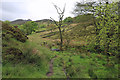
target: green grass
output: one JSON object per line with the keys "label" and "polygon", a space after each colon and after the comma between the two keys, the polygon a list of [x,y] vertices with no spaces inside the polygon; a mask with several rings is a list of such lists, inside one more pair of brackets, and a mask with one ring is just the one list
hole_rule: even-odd
{"label": "green grass", "polygon": [[30,64],[19,64],[21,63],[17,64],[12,65],[14,64],[8,64],[10,63],[6,64],[3,66],[3,71],[2,75],[3,73],[3,78],[41,78],[41,77],[45,78],[46,77],[45,72],[48,72],[43,70],[45,69],[42,69],[38,66],[37,66]]}
{"label": "green grass", "polygon": [[22,58],[22,60],[17,60],[18,61],[20,62],[15,62],[17,61],[15,60],[13,61],[5,60],[5,57],[3,61],[4,61],[3,66],[3,75],[2,73],[3,78],[43,78],[47,77],[46,74],[49,70],[49,64],[51,51],[48,49],[39,45],[38,44],[28,40],[27,42],[23,43],[18,41],[14,39],[9,40],[11,41],[6,42],[4,41],[5,44],[9,44],[6,48],[2,49],[5,51],[7,48],[14,47],[20,49],[25,57],[26,58]]}
{"label": "green grass", "polygon": [[[91,53],[88,57],[88,55],[84,53],[82,53],[81,55],[81,53],[77,55],[73,55],[73,53],[65,52],[61,53],[57,52],[56,54],[59,56],[55,59],[54,64],[54,71],[55,71],[53,76],[51,77],[54,78],[55,78],[59,76],[59,77],[63,77],[64,72],[62,72],[62,69],[64,65],[66,68],[66,70],[68,74],[71,78],[96,78],[94,77],[101,78],[117,78],[118,70],[118,64],[114,64],[114,67],[110,67],[110,66],[108,67],[104,65],[107,65],[106,57],[105,55],[101,55],[93,53]],[[83,54],[84,54],[84,58],[83,55]],[[61,71],[61,76],[60,74]]]}
{"label": "green grass", "polygon": [[[46,74],[49,70],[49,64],[50,60],[56,56],[57,56],[54,61],[53,66],[53,70],[54,72],[52,76],[49,77],[52,78],[66,78],[63,68],[65,68],[65,70],[71,79],[72,78],[112,78],[116,78],[118,74],[118,64],[116,61],[116,57],[110,57],[110,60],[108,64],[106,55],[99,54],[91,52],[88,52],[83,49],[86,49],[79,44],[84,43],[86,44],[86,42],[81,42],[84,41],[83,37],[79,37],[78,40],[79,41],[73,41],[72,43],[76,44],[73,46],[77,46],[77,45],[81,46],[77,52],[75,47],[62,52],[50,51],[50,47],[51,45],[53,49],[59,48],[59,46],[55,45],[56,46],[52,46],[54,44],[53,42],[54,39],[58,39],[58,35],[52,36],[52,38],[41,38],[40,35],[44,33],[34,33],[28,36],[29,39],[24,43],[18,41],[14,39],[10,39],[9,41],[3,41],[4,44],[7,44],[7,47],[2,49],[4,50],[2,51],[6,51],[7,48],[13,47],[21,50],[25,58],[22,58],[22,60],[18,62],[14,61],[10,62],[7,60],[7,61],[3,63],[3,78],[47,78]],[[46,30],[46,28],[43,28],[39,30]],[[43,45],[44,42],[47,42],[47,44]],[[91,48],[92,44],[87,48]],[[69,27],[65,28],[68,29],[68,28]],[[79,28],[78,26],[77,30]],[[55,32],[57,30],[56,28]],[[68,34],[67,36],[69,36]],[[75,40],[77,40],[76,38]]]}
{"label": "green grass", "polygon": [[[12,45],[12,47],[14,47],[18,48],[23,51],[23,54],[27,57],[19,63],[7,63],[3,64],[3,78],[47,78],[46,74],[49,70],[49,62],[53,57],[57,55],[57,58],[54,60],[53,67],[54,72],[52,76],[49,77],[52,78],[66,78],[65,74],[63,70],[63,67],[67,68],[65,69],[68,75],[72,78],[96,78],[94,77],[101,78],[115,78],[117,77],[118,69],[118,64],[115,64],[115,62],[110,62],[110,64],[113,63],[114,66],[107,65],[107,63],[106,56],[101,54],[91,53],[83,53],[78,52],[77,54],[71,49],[67,51],[60,52],[50,51],[50,49],[45,46],[41,46],[40,44],[45,41],[49,44],[51,44],[53,43],[49,40],[45,40],[39,37],[39,34],[33,34],[29,36],[29,40],[28,41],[24,43],[19,42],[15,41],[17,40],[11,39],[12,44],[11,42],[9,45],[13,44]],[[33,52],[33,50],[37,50],[37,52]],[[4,42],[7,44],[10,42]],[[112,59],[114,59],[114,57],[109,58]],[[30,62],[31,60],[32,62],[32,63]],[[57,47],[52,47],[55,48]],[[18,44],[20,45],[17,45]]]}

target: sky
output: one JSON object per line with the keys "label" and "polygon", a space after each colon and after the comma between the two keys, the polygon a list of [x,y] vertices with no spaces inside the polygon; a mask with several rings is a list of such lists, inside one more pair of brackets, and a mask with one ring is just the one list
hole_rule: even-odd
{"label": "sky", "polygon": [[[12,21],[18,19],[26,19],[24,20],[30,19],[34,21],[44,19],[50,19],[50,17],[51,17],[56,20],[60,19],[58,17],[58,16],[57,12],[54,6],[53,7],[53,3],[62,9],[63,9],[63,8],[66,3],[66,8],[64,16],[64,18],[69,17],[69,16],[74,17],[74,14],[72,14],[72,10],[73,11],[75,7],[75,3],[77,2],[84,1],[92,1],[90,0],[0,0],[0,20],[4,21],[7,20]],[[92,0],[94,1],[96,0]]]}
{"label": "sky", "polygon": [[54,6],[53,7],[53,3],[62,9],[63,9],[63,8],[66,3],[66,8],[64,16],[64,18],[71,16],[71,17],[75,16],[72,14],[72,12],[75,6],[75,3],[81,1],[79,0],[1,0],[0,5],[0,15],[1,13],[0,20],[6,21],[4,20],[7,20],[12,21],[18,19],[26,19],[24,20],[30,19],[34,21],[37,20],[46,19],[50,19],[50,17],[51,17],[56,20],[60,19],[58,17],[58,16],[57,12]]}

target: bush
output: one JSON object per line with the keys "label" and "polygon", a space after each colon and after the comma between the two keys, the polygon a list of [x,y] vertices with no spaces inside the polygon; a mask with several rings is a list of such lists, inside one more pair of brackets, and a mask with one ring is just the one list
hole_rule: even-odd
{"label": "bush", "polygon": [[25,42],[28,38],[21,30],[12,26],[11,26],[8,24],[3,23],[2,26],[3,33],[2,34],[3,37],[1,37],[5,40],[9,40],[10,38],[14,38],[18,40],[18,41]]}
{"label": "bush", "polygon": [[64,19],[64,23],[72,23],[73,22],[73,18],[69,17],[68,17]]}
{"label": "bush", "polygon": [[5,61],[6,63],[6,61],[15,63],[20,62],[21,62],[22,59],[24,59],[24,56],[21,50],[17,48],[11,47],[7,49],[3,55],[3,61]]}
{"label": "bush", "polygon": [[32,21],[29,21],[27,22],[23,25],[21,26],[21,30],[27,35],[33,34],[31,33],[34,32],[38,29],[38,24],[36,22]]}
{"label": "bush", "polygon": [[2,49],[3,57],[3,62],[11,62],[15,63],[20,62],[23,58],[24,56],[22,51],[23,50],[19,49],[18,45],[19,47],[19,44],[23,44],[19,42],[27,42],[25,41],[29,38],[22,32],[21,33],[21,29],[20,31],[19,29],[12,26],[7,23],[4,23],[3,21],[2,28],[2,47],[3,51]]}

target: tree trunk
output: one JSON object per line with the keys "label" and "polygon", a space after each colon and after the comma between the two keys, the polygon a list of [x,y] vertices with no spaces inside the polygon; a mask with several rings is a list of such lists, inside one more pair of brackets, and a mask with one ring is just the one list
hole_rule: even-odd
{"label": "tree trunk", "polygon": [[62,37],[62,32],[60,26],[58,27],[59,29],[61,42],[60,43],[60,50],[62,51],[63,40]]}

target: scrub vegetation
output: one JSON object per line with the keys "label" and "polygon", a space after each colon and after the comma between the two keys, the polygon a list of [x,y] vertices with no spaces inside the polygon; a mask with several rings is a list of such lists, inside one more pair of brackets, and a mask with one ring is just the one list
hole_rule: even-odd
{"label": "scrub vegetation", "polygon": [[[110,3],[106,1],[102,2],[96,3],[95,2],[83,3],[78,2],[74,11],[73,11],[76,16],[74,17],[68,17],[63,20],[57,21],[53,20],[35,21],[28,21],[23,24],[19,25],[17,24],[11,24],[11,22],[7,21],[1,21],[2,25],[2,74],[3,78],[90,78],[91,80],[95,79],[106,78],[116,78],[116,80],[119,76],[119,60],[120,56],[119,52],[120,48],[119,43],[119,38],[120,34],[119,31],[120,23],[118,10],[118,2],[114,3]],[[61,42],[61,34],[62,36],[62,45]]]}

